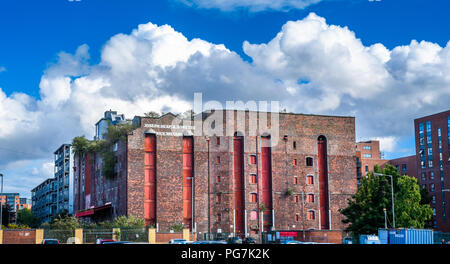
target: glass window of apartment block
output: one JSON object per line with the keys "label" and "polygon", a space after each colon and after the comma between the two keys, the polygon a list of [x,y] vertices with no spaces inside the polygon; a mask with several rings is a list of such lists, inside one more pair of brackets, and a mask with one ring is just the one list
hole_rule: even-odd
{"label": "glass window of apartment block", "polygon": [[426,173],[422,172],[421,176],[422,174],[422,180],[426,180]]}
{"label": "glass window of apartment block", "polygon": [[435,190],[435,185],[434,184],[430,184],[430,188],[431,192],[434,192]]}
{"label": "glass window of apartment block", "polygon": [[366,150],[371,150],[371,146],[363,146],[363,149]]}
{"label": "glass window of apartment block", "polygon": [[431,168],[433,167],[433,162],[434,161],[430,160],[428,162],[428,167]]}
{"label": "glass window of apartment block", "polygon": [[433,180],[434,178],[434,172],[430,172],[430,180]]}
{"label": "glass window of apartment block", "polygon": [[431,123],[432,122],[428,121],[426,123],[426,128],[427,134],[430,134],[431,132]]}
{"label": "glass window of apartment block", "polygon": [[366,158],[372,158],[372,155],[370,154],[363,154],[363,157]]}
{"label": "glass window of apartment block", "polygon": [[424,127],[423,123],[419,123],[419,134],[423,134],[424,132]]}

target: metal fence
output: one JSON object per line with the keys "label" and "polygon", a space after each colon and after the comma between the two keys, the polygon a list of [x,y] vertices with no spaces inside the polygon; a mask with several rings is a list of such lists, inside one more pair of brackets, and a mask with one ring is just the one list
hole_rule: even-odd
{"label": "metal fence", "polygon": [[216,233],[218,232],[210,233],[204,233],[200,235],[197,235],[197,240],[202,241],[213,241],[224,240],[226,241],[232,234],[233,233],[226,232]]}
{"label": "metal fence", "polygon": [[148,242],[148,230],[147,228],[129,229],[121,228],[120,231],[120,239],[121,241],[140,242]]}
{"label": "metal fence", "polygon": [[45,229],[44,232],[44,239],[56,239],[62,244],[72,243],[74,241],[73,238],[75,235],[75,231],[73,230],[59,230],[49,229]]}
{"label": "metal fence", "polygon": [[99,239],[113,239],[113,235],[114,235],[112,227],[111,229],[83,229],[83,243],[86,244],[95,244],[98,238]]}

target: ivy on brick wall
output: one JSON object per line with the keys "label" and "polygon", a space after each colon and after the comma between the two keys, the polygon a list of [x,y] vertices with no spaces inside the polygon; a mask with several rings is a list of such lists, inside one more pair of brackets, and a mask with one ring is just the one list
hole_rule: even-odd
{"label": "ivy on brick wall", "polygon": [[114,171],[115,161],[114,146],[117,142],[126,140],[127,136],[134,128],[131,124],[120,124],[116,125],[110,125],[107,130],[107,133],[104,134],[104,140],[89,140],[84,137],[86,136],[75,137],[72,142],[73,154],[81,158],[87,154],[99,155],[103,162],[103,171],[102,175],[106,178],[112,179],[115,175]]}

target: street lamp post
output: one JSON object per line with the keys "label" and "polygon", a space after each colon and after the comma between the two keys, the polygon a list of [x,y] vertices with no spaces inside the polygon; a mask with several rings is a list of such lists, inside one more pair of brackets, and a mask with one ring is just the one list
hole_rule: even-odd
{"label": "street lamp post", "polygon": [[395,215],[394,198],[393,181],[393,177],[392,175],[388,175],[379,173],[373,173],[374,175],[379,176],[387,176],[391,178],[391,185],[392,201],[392,210],[393,224],[393,228],[395,228]]}
{"label": "street lamp post", "polygon": [[387,229],[387,215],[386,208],[383,208],[385,220],[385,229]]}

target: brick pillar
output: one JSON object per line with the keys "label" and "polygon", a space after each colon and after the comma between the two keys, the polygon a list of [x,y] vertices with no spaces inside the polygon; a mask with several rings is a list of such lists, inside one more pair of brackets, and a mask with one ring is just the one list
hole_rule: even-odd
{"label": "brick pillar", "polygon": [[78,244],[83,244],[83,229],[81,228],[77,228],[79,229],[75,229],[75,236],[76,240],[75,243]]}
{"label": "brick pillar", "polygon": [[183,229],[183,239],[187,240],[185,241],[190,241],[190,230],[188,229]]}
{"label": "brick pillar", "polygon": [[36,229],[35,234],[35,238],[36,244],[41,244],[44,238],[44,230],[42,229]]}
{"label": "brick pillar", "polygon": [[121,237],[120,228],[113,228],[113,235],[112,239],[116,241],[120,241],[121,239]]}
{"label": "brick pillar", "polygon": [[151,244],[155,244],[156,242],[156,229],[154,228],[150,228],[148,234],[148,242]]}
{"label": "brick pillar", "polygon": [[4,230],[0,229],[0,244],[3,244],[3,231]]}

